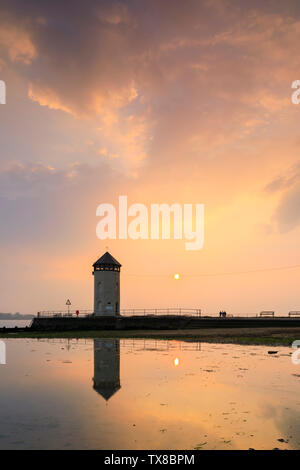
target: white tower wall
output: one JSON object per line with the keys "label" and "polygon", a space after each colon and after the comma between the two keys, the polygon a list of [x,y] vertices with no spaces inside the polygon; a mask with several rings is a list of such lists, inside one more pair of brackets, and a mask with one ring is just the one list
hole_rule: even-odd
{"label": "white tower wall", "polygon": [[94,314],[97,316],[105,315],[116,316],[120,316],[120,271],[106,270],[94,270]]}

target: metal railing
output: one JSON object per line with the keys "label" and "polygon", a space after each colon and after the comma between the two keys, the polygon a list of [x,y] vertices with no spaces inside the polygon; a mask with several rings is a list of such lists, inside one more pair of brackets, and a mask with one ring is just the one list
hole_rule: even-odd
{"label": "metal railing", "polygon": [[158,315],[163,316],[167,315],[186,316],[194,316],[201,317],[201,309],[181,308],[156,308],[158,309],[152,308],[148,308],[144,309],[122,309],[120,313],[123,316],[154,316]]}
{"label": "metal railing", "polygon": [[[181,308],[148,308],[144,309],[120,309],[120,316],[163,316],[167,315],[186,316],[192,316],[201,317],[201,309]],[[60,311],[43,311],[37,312],[37,317],[41,317],[46,318],[53,317],[57,318],[64,317],[71,317],[75,318],[82,317],[88,317],[93,315],[93,310],[62,310]],[[106,315],[113,315],[113,312],[102,312],[103,316]]]}
{"label": "metal railing", "polygon": [[55,310],[47,311],[41,311],[37,312],[37,317],[80,317],[85,317],[93,315],[93,310],[59,310],[61,311]]}
{"label": "metal railing", "polygon": [[[218,313],[204,313],[199,309],[173,307],[175,308],[129,308],[120,310],[120,315],[125,317],[132,316],[178,316],[198,317],[203,319],[208,318],[220,318]],[[262,311],[259,313],[249,313],[227,314],[226,319],[245,319],[253,318],[262,319],[267,317],[281,319],[295,317],[300,317],[300,311],[291,311],[287,314],[283,315],[276,315],[274,311]],[[53,310],[37,312],[37,317],[49,318],[56,317],[56,318],[67,317],[77,318],[82,317],[89,317],[94,315],[94,311],[90,309],[86,310]],[[114,316],[113,312],[103,311],[102,316]]]}

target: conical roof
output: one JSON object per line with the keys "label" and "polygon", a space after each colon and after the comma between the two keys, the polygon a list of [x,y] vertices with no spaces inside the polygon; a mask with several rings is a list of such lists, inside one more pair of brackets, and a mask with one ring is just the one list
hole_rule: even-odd
{"label": "conical roof", "polygon": [[94,384],[93,388],[107,401],[121,388],[120,383],[117,382],[97,383],[96,384],[94,380]]}
{"label": "conical roof", "polygon": [[116,266],[121,267],[121,265],[109,252],[105,252],[93,265],[93,267],[98,266],[105,265]]}

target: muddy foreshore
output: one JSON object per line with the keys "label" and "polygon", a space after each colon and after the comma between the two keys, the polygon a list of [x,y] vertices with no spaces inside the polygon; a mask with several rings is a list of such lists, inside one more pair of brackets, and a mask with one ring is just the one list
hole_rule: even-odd
{"label": "muddy foreshore", "polygon": [[17,328],[6,330],[1,329],[0,334],[0,338],[75,338],[92,338],[120,338],[124,339],[129,338],[145,339],[149,338],[188,341],[228,343],[262,345],[279,345],[290,346],[294,340],[300,339],[300,327],[290,327],[286,328],[276,327],[265,327],[259,328],[218,328],[196,329],[174,330],[134,330],[118,331],[114,330],[62,331],[33,331],[28,328]]}

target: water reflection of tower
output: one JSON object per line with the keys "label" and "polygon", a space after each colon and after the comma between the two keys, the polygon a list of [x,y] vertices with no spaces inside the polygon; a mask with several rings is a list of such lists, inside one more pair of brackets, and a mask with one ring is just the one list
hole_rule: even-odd
{"label": "water reflection of tower", "polygon": [[120,340],[109,339],[105,340],[94,340],[94,369],[93,388],[107,401],[121,388],[120,381]]}

